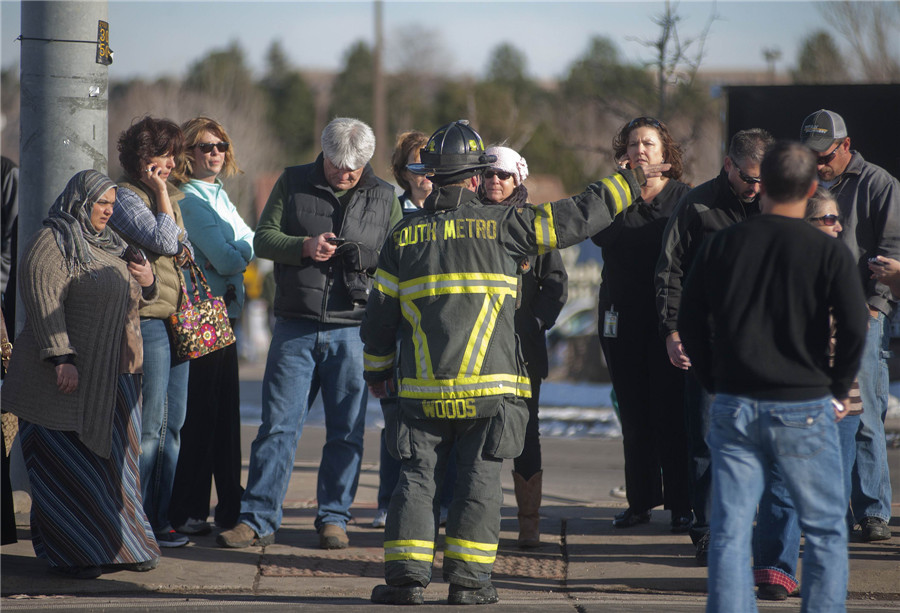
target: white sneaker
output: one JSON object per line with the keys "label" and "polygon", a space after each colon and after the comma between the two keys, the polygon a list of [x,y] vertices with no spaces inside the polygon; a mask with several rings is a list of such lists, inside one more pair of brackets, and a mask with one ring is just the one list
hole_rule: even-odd
{"label": "white sneaker", "polygon": [[387,513],[388,513],[387,509],[378,509],[372,523],[372,528],[385,528]]}

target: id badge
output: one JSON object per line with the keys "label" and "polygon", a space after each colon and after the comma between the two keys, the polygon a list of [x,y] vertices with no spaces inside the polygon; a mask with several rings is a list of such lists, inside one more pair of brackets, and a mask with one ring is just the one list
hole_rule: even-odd
{"label": "id badge", "polygon": [[617,338],[618,318],[618,313],[611,309],[604,312],[604,317],[603,336],[607,338]]}

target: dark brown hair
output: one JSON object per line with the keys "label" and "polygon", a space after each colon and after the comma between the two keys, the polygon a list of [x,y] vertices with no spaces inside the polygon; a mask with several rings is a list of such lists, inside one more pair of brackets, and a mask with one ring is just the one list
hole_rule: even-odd
{"label": "dark brown hair", "polygon": [[402,189],[406,192],[410,191],[411,187],[404,174],[407,166],[407,161],[411,152],[420,150],[428,142],[429,136],[419,131],[408,131],[399,134],[392,154],[391,163],[392,174]]}
{"label": "dark brown hair", "polygon": [[662,175],[672,179],[679,180],[683,173],[683,153],[679,144],[674,141],[664,123],[651,117],[639,117],[634,119],[620,129],[613,140],[614,157],[617,162],[627,154],[628,139],[632,131],[641,127],[649,127],[656,130],[663,146],[663,162],[671,165],[670,169]]}
{"label": "dark brown hair", "polygon": [[149,116],[145,116],[131,126],[120,135],[117,144],[120,164],[128,175],[133,178],[140,178],[143,164],[152,157],[173,153],[177,162],[184,150],[184,136],[178,125],[167,119],[156,119]]}

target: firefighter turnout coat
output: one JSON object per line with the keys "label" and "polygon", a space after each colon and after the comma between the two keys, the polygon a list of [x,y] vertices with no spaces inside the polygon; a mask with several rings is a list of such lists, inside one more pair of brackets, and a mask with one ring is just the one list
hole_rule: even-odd
{"label": "firefighter turnout coat", "polygon": [[435,482],[440,483],[450,450],[456,444],[458,478],[447,523],[444,577],[448,582],[476,588],[488,584],[499,538],[500,504],[500,467],[503,458],[514,458],[521,453],[528,413],[522,398],[530,396],[529,379],[514,328],[518,263],[522,258],[573,245],[602,230],[641,193],[631,170],[624,170],[591,185],[580,195],[555,202],[521,207],[484,206],[474,192],[459,186],[436,187],[420,212],[409,215],[394,227],[383,246],[361,329],[366,380],[372,384],[398,376],[398,403],[385,403],[385,441],[392,456],[403,461],[401,478],[390,504],[385,537],[385,571],[388,584],[418,583],[426,586],[430,580],[435,536],[433,505]]}

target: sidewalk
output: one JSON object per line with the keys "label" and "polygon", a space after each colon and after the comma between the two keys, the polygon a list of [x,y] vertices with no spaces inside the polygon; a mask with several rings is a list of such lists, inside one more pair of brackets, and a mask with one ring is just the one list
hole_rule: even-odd
{"label": "sidewalk", "polygon": [[[114,611],[141,605],[142,610],[164,610],[177,601],[191,609],[211,607],[215,610],[288,610],[297,604],[340,605],[342,611],[372,610],[368,600],[372,587],[382,582],[382,531],[369,527],[376,507],[378,431],[367,431],[363,468],[349,531],[352,547],[338,551],[320,551],[314,528],[316,472],[325,429],[308,427],[303,433],[284,510],[284,522],[274,546],[229,551],[215,545],[215,533],[194,539],[188,547],[164,550],[159,569],[145,573],[119,572],[83,582],[50,575],[44,562],[34,558],[26,516],[19,515],[19,543],[2,547],[0,562],[3,611],[65,608]],[[703,611],[707,570],[696,566],[688,536],[669,534],[667,511],[655,510],[651,523],[624,531],[612,528],[611,519],[626,503],[609,493],[622,482],[621,441],[545,438],[543,444],[545,494],[542,509],[542,547],[525,553],[515,547],[517,525],[510,467],[504,467],[501,543],[493,577],[502,601],[491,610],[528,611]],[[895,480],[893,538],[885,544],[850,544],[850,611],[895,610],[900,606],[900,449],[889,450]],[[446,602],[446,589],[439,572],[442,557],[438,554],[434,581],[426,592],[426,603]],[[244,427],[242,434],[245,462],[256,428]],[[790,598],[787,610],[799,610],[799,599]],[[785,603],[773,603],[774,610],[785,610]]]}

